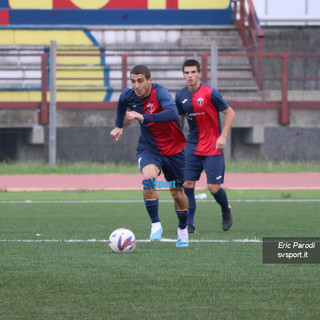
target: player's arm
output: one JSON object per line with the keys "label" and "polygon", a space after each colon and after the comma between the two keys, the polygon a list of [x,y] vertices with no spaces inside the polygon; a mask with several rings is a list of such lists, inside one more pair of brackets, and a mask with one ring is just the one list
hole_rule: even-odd
{"label": "player's arm", "polygon": [[235,113],[231,107],[229,107],[223,111],[222,112],[226,115],[223,129],[220,136],[217,140],[216,145],[216,150],[218,151],[224,149],[226,143],[226,139],[229,132],[231,128],[235,118]]}
{"label": "player's arm", "polygon": [[172,100],[172,104],[170,105],[164,104],[163,106],[161,103],[161,105],[164,110],[158,113],[150,114],[144,114],[144,123],[155,122],[168,122],[177,121],[178,119],[178,113],[176,107],[176,106]]}
{"label": "player's arm", "polygon": [[175,114],[173,108],[170,112],[170,108],[155,114],[141,114],[135,111],[128,111],[126,112],[127,118],[128,120],[132,120],[136,119],[140,122],[148,123],[149,122],[169,122],[177,120],[177,118],[178,114]]}
{"label": "player's arm", "polygon": [[130,121],[135,119],[141,122],[144,122],[144,115],[139,113],[135,111],[127,111],[126,114],[128,120],[130,120]]}
{"label": "player's arm", "polygon": [[113,138],[116,142],[120,140],[121,137],[123,132],[123,128],[121,128],[115,127],[110,133]]}
{"label": "player's arm", "polygon": [[182,116],[180,113],[179,118],[179,122],[181,130],[183,130],[185,121],[185,115],[182,114]]}
{"label": "player's arm", "polygon": [[123,128],[124,119],[126,114],[127,107],[126,98],[127,89],[125,89],[121,94],[119,99],[118,102],[117,111],[117,115],[116,120],[115,127],[122,128]]}
{"label": "player's arm", "polygon": [[183,109],[180,103],[179,98],[179,93],[181,92],[178,92],[175,99],[176,106],[179,114],[179,123],[181,130],[183,130],[185,122],[185,114]]}
{"label": "player's arm", "polygon": [[235,113],[233,110],[227,103],[223,98],[219,91],[215,89],[214,88],[211,94],[211,99],[213,103],[213,104],[217,109],[217,110],[222,112],[226,115],[224,124],[223,129],[216,143],[216,149],[217,151],[222,150],[225,148],[226,140],[228,134],[231,128],[235,118]]}
{"label": "player's arm", "polygon": [[117,114],[115,127],[110,133],[113,138],[115,141],[119,141],[122,135],[123,131],[123,125],[124,119],[126,112],[127,107],[125,101],[124,97],[125,95],[125,90],[120,96],[118,103],[117,110]]}
{"label": "player's arm", "polygon": [[167,122],[178,121],[178,113],[176,105],[171,96],[168,90],[163,87],[159,87],[156,92],[156,97],[161,106],[163,110],[162,112],[151,114],[144,114],[144,123],[155,122]]}

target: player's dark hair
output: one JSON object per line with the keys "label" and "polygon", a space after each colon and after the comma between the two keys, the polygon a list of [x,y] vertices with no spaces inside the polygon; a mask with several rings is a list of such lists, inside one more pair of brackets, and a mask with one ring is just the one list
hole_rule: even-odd
{"label": "player's dark hair", "polygon": [[145,75],[145,76],[147,80],[151,77],[151,73],[149,69],[146,66],[142,65],[136,65],[130,72],[130,74],[132,74],[136,75],[141,74]]}
{"label": "player's dark hair", "polygon": [[182,72],[184,72],[184,68],[188,66],[195,66],[197,67],[197,71],[200,72],[201,69],[200,64],[197,60],[193,59],[188,59],[190,60],[186,60],[183,64],[182,68]]}

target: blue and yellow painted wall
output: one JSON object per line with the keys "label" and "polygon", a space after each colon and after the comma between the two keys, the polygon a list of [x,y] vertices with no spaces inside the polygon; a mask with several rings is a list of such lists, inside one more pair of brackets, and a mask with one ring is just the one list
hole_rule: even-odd
{"label": "blue and yellow painted wall", "polygon": [[[50,44],[51,40],[55,40],[59,46],[80,46],[88,49],[90,53],[100,53],[101,49],[89,30],[84,26],[97,25],[225,25],[232,24],[232,13],[230,0],[31,0],[0,0],[0,46],[42,46],[46,49]],[[103,56],[79,57],[58,57],[57,88],[71,88],[57,91],[57,101],[110,101],[113,91],[108,80],[109,74],[109,68]],[[40,88],[26,87],[22,89],[10,88],[0,88],[0,101],[40,101],[41,97]],[[93,78],[102,80],[91,80],[86,82],[79,78]],[[91,70],[81,68],[85,65],[92,65]],[[58,79],[71,78],[76,80],[60,80]],[[69,65],[79,64],[71,69]],[[82,49],[82,53],[86,53],[86,49]],[[88,90],[91,85],[92,89]]]}
{"label": "blue and yellow painted wall", "polygon": [[[11,47],[38,46],[43,47],[44,53],[48,48],[52,40],[56,41],[58,46],[65,49],[59,52],[65,54],[74,53],[72,48],[77,47],[81,48],[81,54],[91,54],[86,56],[64,56],[58,55],[57,60],[58,67],[57,72],[57,87],[65,89],[57,91],[57,101],[109,101],[112,94],[112,89],[109,84],[109,80],[105,80],[109,77],[109,66],[106,64],[104,56],[100,56],[101,49],[89,30],[68,28],[61,29],[43,28],[36,29],[12,28],[3,28],[0,31],[0,46]],[[19,90],[15,87],[7,88],[0,88],[0,101],[41,101],[41,94],[40,87],[25,87]],[[95,80],[84,80],[92,77]],[[7,73],[10,77],[10,72],[8,69]],[[73,80],[63,80],[68,78]],[[51,63],[48,59],[47,64]],[[49,91],[47,99],[49,100]],[[36,73],[35,76],[40,76]]]}
{"label": "blue and yellow painted wall", "polygon": [[230,0],[123,0],[34,0],[30,1],[24,0],[0,0],[0,25],[156,25],[225,25],[232,24],[232,12]]}

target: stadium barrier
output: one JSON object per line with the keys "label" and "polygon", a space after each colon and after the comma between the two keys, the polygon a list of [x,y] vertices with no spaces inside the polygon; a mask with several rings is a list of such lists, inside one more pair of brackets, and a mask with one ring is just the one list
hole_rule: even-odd
{"label": "stadium barrier", "polygon": [[257,14],[252,0],[232,0],[233,8],[233,21],[234,25],[238,26],[241,39],[243,44],[247,49],[249,53],[257,53],[257,55],[250,56],[250,61],[253,71],[257,78],[259,88],[263,88],[263,58],[261,55],[264,51],[264,34]]}
{"label": "stadium barrier", "polygon": [[[262,83],[261,91],[281,90],[281,98],[268,97],[264,100],[260,98],[255,100],[242,98],[228,99],[229,104],[235,108],[262,109],[277,109],[279,113],[279,124],[286,125],[290,123],[290,109],[299,107],[315,109],[319,108],[319,101],[291,98],[287,95],[289,90],[319,90],[320,84],[320,78],[317,71],[312,66],[317,65],[320,58],[320,53],[270,53],[248,52],[244,53],[218,52],[218,59],[227,64],[231,59],[244,58],[258,58],[265,65],[263,74],[252,72],[251,76],[220,76],[219,65],[218,63],[218,89],[227,90],[226,84],[229,84],[231,90],[249,82]],[[128,87],[129,71],[134,62],[143,61],[153,58],[161,59],[179,58],[180,61],[192,57],[199,59],[202,65],[202,81],[211,84],[211,69],[210,52],[197,53],[193,55],[183,52],[178,53],[140,54],[121,53],[117,54],[71,53],[64,53],[58,52],[57,57],[73,59],[93,57],[116,58],[121,62],[117,65],[109,66],[112,74],[112,68],[116,69],[113,76],[105,77],[103,73],[98,77],[86,73],[99,66],[90,64],[82,65],[82,75],[79,76],[79,65],[71,64],[57,64],[57,90],[61,93],[71,91],[85,93],[74,98],[67,96],[63,100],[63,95],[57,97],[57,109],[116,109],[117,102],[115,91],[119,92]],[[20,61],[36,58],[32,65],[36,70],[28,71],[26,66],[14,66],[15,70],[10,70],[10,63],[6,63],[0,74],[0,110],[10,110],[25,109],[38,110],[38,124],[45,125],[49,123],[49,101],[50,97],[49,86],[49,53],[20,53],[0,53],[0,57],[11,61],[16,60]],[[153,77],[154,81],[162,83],[173,92],[184,85],[180,63],[178,69],[167,75],[170,70],[166,70],[164,65]],[[106,90],[111,90],[111,99],[102,101],[86,99],[86,93],[96,90]],[[70,71],[69,75],[59,75],[59,71],[64,71],[67,67]],[[112,84],[111,89],[99,84],[107,81]],[[160,66],[154,66],[156,70]],[[75,72],[76,76],[71,75]]]}
{"label": "stadium barrier", "polygon": [[[98,53],[64,52],[58,49],[56,78],[57,84],[57,108],[58,112],[57,127],[75,126],[71,121],[78,120],[76,113],[71,118],[59,115],[59,111],[78,111],[91,114],[82,123],[83,127],[106,126],[94,117],[100,112],[111,111],[107,116],[109,122],[115,123],[110,117],[114,117],[120,92],[129,86],[129,72],[134,64],[145,62],[152,69],[153,81],[165,85],[173,95],[177,90],[185,85],[181,70],[182,61],[192,57],[198,59],[202,64],[202,81],[211,84],[211,52],[202,52],[193,54],[189,52],[137,54],[125,53],[110,54],[106,53]],[[290,124],[290,114],[292,110],[320,110],[319,96],[320,80],[318,69],[313,66],[319,65],[320,53],[270,53],[248,52],[222,52],[218,51],[217,86],[231,106],[236,110],[278,111],[278,124],[285,126]],[[50,56],[47,50],[31,52],[30,48],[25,52],[21,50],[0,53],[2,63],[0,67],[0,135],[1,144],[0,153],[0,161],[16,159],[17,150],[26,142],[34,146],[34,151],[44,140],[43,136],[49,121],[50,83]],[[249,58],[259,58],[264,66],[262,75],[254,73],[248,62]],[[235,60],[246,62],[246,72],[226,71]],[[255,85],[256,97],[237,96],[237,91],[246,92],[249,83]],[[32,129],[32,133],[25,137],[26,128]],[[22,151],[28,154],[30,159],[30,151]],[[262,88],[257,85],[260,80]],[[152,62],[156,57],[156,63]],[[105,64],[101,64],[101,58]]]}

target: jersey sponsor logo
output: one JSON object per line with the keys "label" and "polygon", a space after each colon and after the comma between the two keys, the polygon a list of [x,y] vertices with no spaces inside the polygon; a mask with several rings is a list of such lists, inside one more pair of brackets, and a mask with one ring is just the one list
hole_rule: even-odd
{"label": "jersey sponsor logo", "polygon": [[197,102],[199,106],[203,106],[204,102],[204,99],[200,97],[200,98],[197,99]]}
{"label": "jersey sponsor logo", "polygon": [[148,104],[147,107],[150,112],[153,112],[154,106],[153,104]]}
{"label": "jersey sponsor logo", "polygon": [[187,113],[186,115],[187,119],[192,120],[193,117],[196,116],[194,117],[201,116],[205,115],[205,112],[199,112],[197,113]]}
{"label": "jersey sponsor logo", "polygon": [[188,100],[189,99],[184,99],[182,102],[182,104],[185,104]]}

